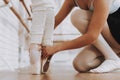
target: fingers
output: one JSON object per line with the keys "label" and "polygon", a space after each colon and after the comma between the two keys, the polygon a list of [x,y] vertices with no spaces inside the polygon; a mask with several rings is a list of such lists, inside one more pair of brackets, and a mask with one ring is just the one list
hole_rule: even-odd
{"label": "fingers", "polygon": [[47,58],[49,56],[47,50],[45,46],[42,46],[42,50],[41,48],[42,52],[42,58]]}
{"label": "fingers", "polygon": [[54,49],[56,49],[51,46],[49,46],[45,47],[47,46],[42,46],[41,51],[43,59],[44,58],[46,58],[56,53],[55,52]]}

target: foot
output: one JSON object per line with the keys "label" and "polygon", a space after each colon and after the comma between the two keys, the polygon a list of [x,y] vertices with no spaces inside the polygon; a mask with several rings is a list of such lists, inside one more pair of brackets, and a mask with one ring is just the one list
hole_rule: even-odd
{"label": "foot", "polygon": [[35,45],[31,47],[29,51],[30,53],[29,52],[31,66],[31,73],[34,74],[40,74],[40,59],[41,53],[38,49],[38,45]]}
{"label": "foot", "polygon": [[54,54],[58,51],[57,50],[55,46],[42,46],[42,50],[41,48],[42,52],[41,63],[42,63],[41,67],[42,73],[46,73],[48,71],[51,59],[53,54]]}
{"label": "foot", "polygon": [[90,70],[90,72],[97,73],[101,73],[110,72],[120,69],[120,60],[105,60],[100,66],[95,69]]}

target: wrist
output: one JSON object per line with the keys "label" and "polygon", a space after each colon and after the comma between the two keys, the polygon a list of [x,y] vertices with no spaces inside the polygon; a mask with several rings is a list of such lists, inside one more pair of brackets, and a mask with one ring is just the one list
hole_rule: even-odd
{"label": "wrist", "polygon": [[53,47],[55,50],[55,52],[57,52],[61,51],[60,45],[56,45]]}

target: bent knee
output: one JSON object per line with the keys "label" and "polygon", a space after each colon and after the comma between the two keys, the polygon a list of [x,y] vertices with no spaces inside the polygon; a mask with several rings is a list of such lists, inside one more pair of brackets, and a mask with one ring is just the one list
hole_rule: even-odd
{"label": "bent knee", "polygon": [[73,62],[73,66],[76,71],[81,72],[86,72],[90,70],[91,68],[91,64],[88,62],[84,63],[79,61],[74,60]]}
{"label": "bent knee", "polygon": [[72,24],[74,24],[79,21],[79,22],[82,21],[89,21],[91,17],[92,13],[89,11],[77,9],[76,10],[72,12],[71,16],[71,20]]}
{"label": "bent knee", "polygon": [[71,18],[70,18],[73,25],[78,21],[79,14],[78,16],[79,12],[81,11],[77,9],[78,10],[73,11],[71,15]]}

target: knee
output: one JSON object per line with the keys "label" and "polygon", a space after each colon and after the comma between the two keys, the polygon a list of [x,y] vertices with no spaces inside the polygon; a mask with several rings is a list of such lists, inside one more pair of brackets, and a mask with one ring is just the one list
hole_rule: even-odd
{"label": "knee", "polygon": [[73,11],[71,15],[71,21],[73,25],[77,23],[75,22],[84,22],[82,23],[87,22],[89,22],[92,16],[92,12],[84,10],[77,9]]}
{"label": "knee", "polygon": [[86,70],[82,65],[78,65],[74,60],[73,62],[73,66],[76,71],[81,72],[86,72]]}
{"label": "knee", "polygon": [[80,22],[83,21],[81,22],[85,21],[89,21],[91,14],[90,12],[84,10],[76,9],[76,10],[72,12],[71,17],[71,21],[73,25],[77,23],[78,22]]}
{"label": "knee", "polygon": [[78,14],[79,10],[76,10],[72,12],[71,16],[70,20],[71,18],[71,22],[73,25],[76,24],[77,20],[78,22]]}
{"label": "knee", "polygon": [[73,66],[76,71],[81,72],[86,72],[90,70],[91,68],[91,64],[89,62],[85,62],[74,60],[73,62]]}

